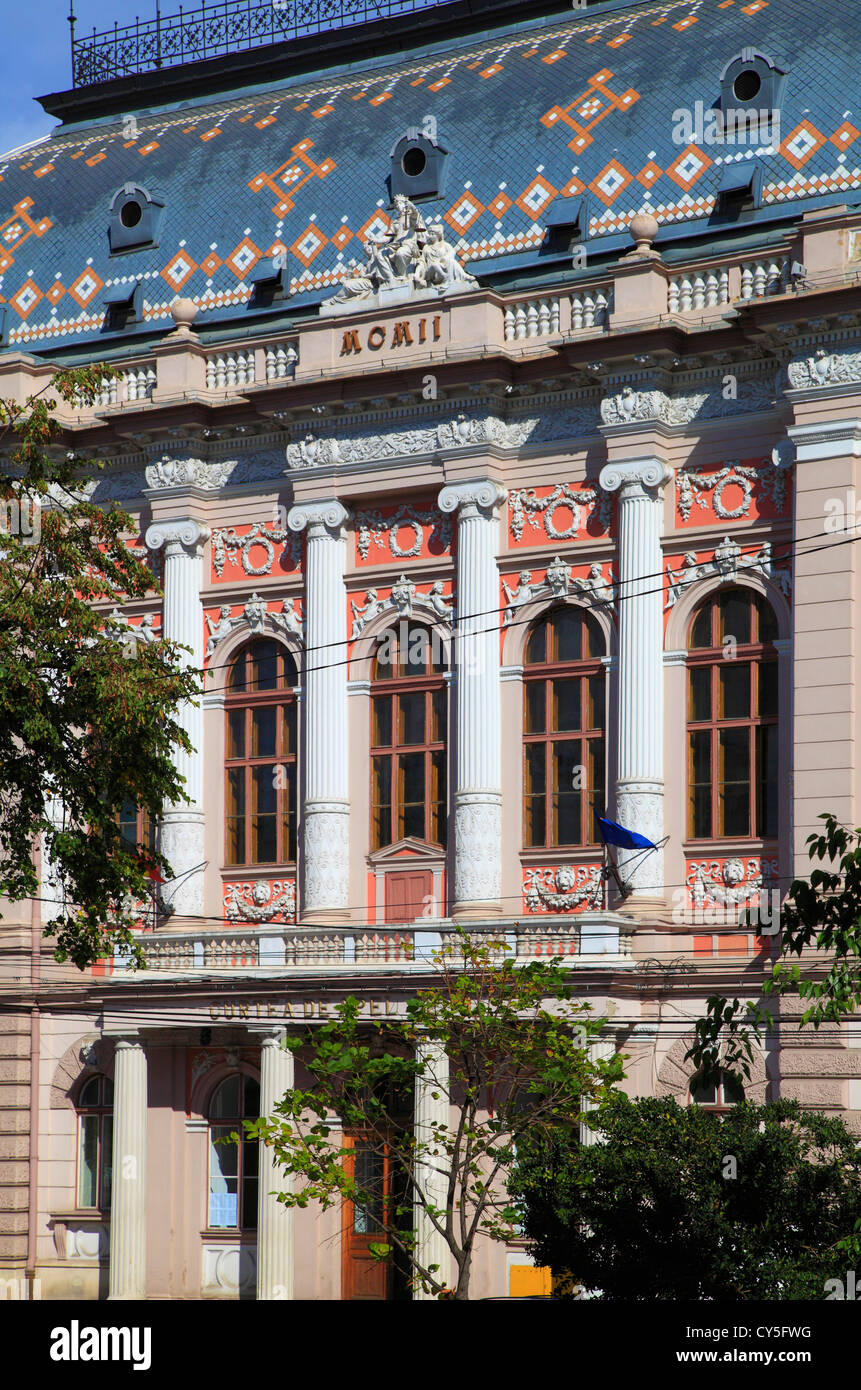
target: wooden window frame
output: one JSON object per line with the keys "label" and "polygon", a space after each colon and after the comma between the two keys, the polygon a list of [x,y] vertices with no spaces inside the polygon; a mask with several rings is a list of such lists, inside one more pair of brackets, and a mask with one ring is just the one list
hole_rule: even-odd
{"label": "wooden window frame", "polygon": [[[692,844],[718,841],[759,843],[778,839],[779,832],[779,798],[774,794],[776,822],[770,830],[760,823],[766,813],[760,795],[760,783],[757,777],[757,728],[775,729],[774,738],[779,738],[780,712],[779,661],[774,639],[759,640],[759,625],[762,605],[769,605],[767,599],[751,590],[738,587],[714,591],[698,607],[690,620],[686,662],[685,716],[687,805],[686,810],[687,841]],[[756,615],[757,641],[737,642],[733,665],[749,665],[750,675],[748,715],[718,718],[720,673],[728,664],[719,629],[720,602],[731,594],[740,594],[750,601],[751,625],[747,633],[750,637]],[[730,832],[721,829],[720,791],[724,784],[720,780],[720,733],[736,729],[748,730],[748,833]],[[696,835],[695,810],[693,736],[697,733],[709,733],[710,813],[710,832],[704,835]],[[710,718],[706,720],[693,720],[693,671],[710,670],[709,695]],[[773,666],[775,671],[776,713],[767,715],[758,714],[761,674],[764,668]],[[691,647],[694,627],[704,608],[709,608],[712,645],[707,648]]]}
{"label": "wooden window frame", "polygon": [[[410,837],[445,850],[447,842],[448,774],[448,686],[445,670],[434,670],[432,633],[421,623],[410,623],[409,634],[421,628],[428,636],[428,653],[424,671],[415,675],[404,674],[399,652],[398,672],[390,676],[380,676],[376,653],[372,665],[370,713],[370,832],[371,852],[375,853]],[[403,758],[412,755],[421,756],[423,761],[423,814],[424,835],[416,836],[406,828],[406,803],[403,796]],[[402,743],[399,725],[399,696],[424,695],[423,742]],[[378,800],[376,794],[376,776],[378,763],[384,759],[389,763],[389,824],[388,839],[378,833],[379,810],[387,803]],[[377,742],[377,700],[388,700],[391,741],[387,743]],[[443,726],[441,738],[431,739],[434,697],[439,703],[439,720]],[[435,794],[435,759],[443,789]]]}
{"label": "wooden window frame", "polygon": [[[78,1210],[109,1212],[111,1207],[113,1148],[113,1121],[114,1105],[112,1080],[103,1073],[98,1073],[85,1079],[81,1087],[75,1107],[77,1119],[77,1166],[75,1191]],[[85,1205],[81,1199],[83,1167],[83,1120],[96,1116],[98,1121],[96,1167],[96,1202],[92,1205]],[[86,1103],[82,1098],[94,1080],[99,1083],[98,1100],[94,1103]],[[105,1133],[106,1122],[110,1122],[111,1133],[109,1154]],[[106,1084],[111,1086],[111,1101],[104,1100]],[[111,1174],[106,1196],[106,1168]]]}
{"label": "wooden window frame", "polygon": [[[257,638],[245,643],[230,663],[225,701],[225,820],[224,861],[226,869],[261,868],[283,871],[296,865],[298,830],[298,705],[292,680],[299,682],[294,656],[286,647],[270,638]],[[253,843],[256,816],[253,810],[254,770],[282,765],[287,773],[285,787],[275,787],[276,854],[272,860],[255,858]],[[276,749],[274,753],[252,756],[252,725],[254,712],[267,707],[276,707]],[[251,685],[251,666],[254,652],[264,643],[273,645],[280,666],[275,687],[254,690]],[[231,774],[241,770],[244,799],[243,856],[232,859],[232,822],[239,818],[231,814]],[[243,756],[231,757],[231,721],[238,711],[243,713]],[[244,662],[245,683],[243,689],[231,690],[233,675],[239,662]],[[285,751],[284,730],[290,715],[292,719],[292,751]]]}
{"label": "wooden window frame", "polygon": [[[593,810],[603,815],[606,798],[606,733],[607,711],[605,660],[607,643],[599,626],[584,610],[574,605],[565,605],[543,613],[530,628],[525,649],[523,672],[522,758],[523,796],[523,847],[525,851],[588,848],[599,847],[601,843]],[[576,841],[560,841],[554,829],[556,793],[553,788],[553,750],[556,743],[580,743],[579,765],[589,767],[589,744],[595,742],[602,744],[603,760],[603,785],[599,788],[580,787],[580,838]],[[574,613],[580,615],[583,633],[591,629],[605,651],[601,654],[571,661],[553,659],[532,663],[528,661],[529,646],[541,625],[547,628],[545,643],[553,640],[553,621],[561,613]],[[551,728],[554,680],[578,680],[580,685],[580,722],[582,727],[584,713],[589,707],[589,681],[598,678],[601,683],[603,710],[602,725],[597,729],[555,730]],[[527,748],[544,745],[544,835],[541,841],[529,839],[529,801],[527,763]],[[531,688],[539,684],[544,686],[544,733],[533,733],[527,729],[527,715]]]}
{"label": "wooden window frame", "polygon": [[[244,1128],[244,1119],[256,1119],[260,1116],[245,1114],[245,1086],[248,1081],[254,1082],[259,1087],[258,1079],[246,1072],[234,1072],[220,1080],[211,1093],[207,1109],[206,1225],[208,1230],[220,1232],[228,1231],[240,1233],[256,1231],[258,1227],[259,1205],[259,1141],[247,1137]],[[236,1224],[213,1226],[211,1220],[213,1130],[221,1129],[238,1132],[236,1187]],[[237,1076],[240,1090],[239,1114],[215,1117],[211,1114],[217,1094],[221,1088]],[[254,1176],[256,1184],[253,1206],[253,1221],[243,1220],[248,1214],[245,1210],[245,1186],[248,1178],[246,1156],[249,1148],[253,1148],[258,1166]]]}

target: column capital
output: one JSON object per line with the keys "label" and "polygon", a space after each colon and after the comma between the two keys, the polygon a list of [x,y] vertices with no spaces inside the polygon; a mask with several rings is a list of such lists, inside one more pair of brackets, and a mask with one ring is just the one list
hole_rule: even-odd
{"label": "column capital", "polygon": [[674,476],[672,468],[661,459],[654,457],[647,457],[605,464],[599,476],[599,485],[606,491],[611,493],[618,490],[622,492],[651,489],[662,489]]}
{"label": "column capital", "polygon": [[205,542],[209,539],[210,529],[191,518],[153,522],[146,531],[145,542],[149,549],[157,550],[163,547],[167,555],[185,552],[190,556],[199,555]]}
{"label": "column capital", "polygon": [[319,501],[299,504],[292,507],[288,513],[287,524],[291,531],[298,533],[307,528],[310,537],[328,534],[335,538],[350,516],[349,511],[337,498]]}
{"label": "column capital", "polygon": [[462,515],[473,515],[481,511],[492,515],[496,508],[507,498],[507,491],[493,479],[479,479],[447,484],[440,491],[437,503],[443,512],[450,513],[463,508]]}

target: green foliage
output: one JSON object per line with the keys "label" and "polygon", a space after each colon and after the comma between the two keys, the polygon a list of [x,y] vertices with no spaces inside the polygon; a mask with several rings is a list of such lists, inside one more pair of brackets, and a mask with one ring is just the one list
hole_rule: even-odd
{"label": "green foliage", "polygon": [[[518,1145],[529,1132],[551,1137],[572,1132],[583,1117],[584,1100],[600,1108],[622,1072],[621,1059],[591,1061],[588,1042],[602,1027],[586,1004],[573,1003],[567,973],[554,963],[517,967],[506,956],[505,942],[475,939],[458,930],[454,944],[438,954],[436,981],[409,1001],[405,1017],[362,1023],[359,1001],[351,997],[338,1006],[336,1018],[288,1040],[310,1075],[310,1086],[289,1090],[271,1116],[249,1126],[249,1133],[263,1137],[290,1181],[279,1198],[290,1207],[349,1200],[362,1210],[381,1210],[382,1247],[392,1247],[410,1268],[412,1281],[441,1296],[446,1286],[437,1265],[426,1263],[415,1230],[415,1213],[444,1238],[457,1272],[456,1298],[467,1298],[472,1254],[479,1233],[502,1241],[512,1238],[516,1217],[505,1184]],[[363,1185],[344,1137],[353,1134],[389,1164],[392,1178],[388,1197]],[[433,1121],[417,1133],[413,1125],[413,1102],[417,1085],[450,1100],[450,1122]]]}
{"label": "green foliage", "polygon": [[524,1211],[524,1226],[533,1256],[563,1279],[568,1275],[606,1300],[677,1300],[824,1299],[826,1279],[843,1279],[861,1252],[861,1158],[855,1140],[840,1120],[801,1110],[797,1102],[783,1100],[764,1105],[738,1104],[722,1117],[693,1105],[681,1109],[673,1099],[629,1099],[617,1094],[605,1108],[600,1127],[603,1143],[586,1147],[570,1139],[534,1139],[521,1150],[513,1184]]}
{"label": "green foliage", "polygon": [[[180,648],[168,642],[137,644],[135,660],[104,629],[104,617],[92,605],[144,597],[157,588],[150,569],[132,554],[126,540],[134,531],[134,522],[119,506],[99,507],[81,497],[80,477],[105,467],[100,461],[85,465],[61,444],[62,428],[53,415],[57,399],[42,392],[20,405],[0,399],[0,515],[8,519],[0,531],[0,896],[17,901],[40,893],[33,849],[41,835],[64,902],[44,933],[56,941],[55,957],[83,968],[122,947],[138,965],[143,957],[129,930],[138,915],[133,902],[147,897],[152,870],[170,868],[162,857],[122,839],[117,821],[123,803],[131,800],[157,818],[164,804],[183,800],[183,781],[174,768],[170,750],[189,743],[175,716],[182,702],[200,695],[199,674],[180,668]],[[101,366],[58,370],[47,387],[66,400],[90,404],[115,369]],[[24,534],[9,518],[39,515],[41,534]],[[50,801],[64,808],[59,827],[50,814]]]}
{"label": "green foliage", "polygon": [[[861,829],[849,832],[831,813],[824,813],[825,832],[808,836],[810,860],[828,860],[833,868],[813,868],[808,879],[794,880],[781,910],[782,951],[762,989],[764,997],[796,994],[808,1003],[801,1016],[801,1025],[839,1022],[861,1006]],[[755,1039],[758,1043],[772,1024],[772,1014],[766,1003],[712,996],[707,1001],[707,1014],[697,1022],[695,1043],[687,1054],[707,1080],[713,1078],[718,1068],[749,1078]],[[805,975],[791,959],[812,948],[818,955]]]}

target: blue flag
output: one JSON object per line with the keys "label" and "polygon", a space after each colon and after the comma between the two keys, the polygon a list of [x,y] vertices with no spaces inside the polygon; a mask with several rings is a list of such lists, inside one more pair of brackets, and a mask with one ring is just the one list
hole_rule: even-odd
{"label": "blue flag", "polygon": [[657,847],[651,840],[636,832],[631,831],[612,821],[596,815],[604,842],[608,844],[631,849],[656,849]]}

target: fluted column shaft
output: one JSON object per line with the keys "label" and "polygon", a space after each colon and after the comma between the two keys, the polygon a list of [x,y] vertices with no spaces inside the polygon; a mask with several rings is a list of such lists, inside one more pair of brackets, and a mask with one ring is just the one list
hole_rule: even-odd
{"label": "fluted column shaft", "polygon": [[109,1290],[109,1299],[120,1300],[144,1299],[146,1294],[146,1182],[147,1062],[143,1045],[135,1039],[119,1039],[116,1045],[115,1059]]}
{"label": "fluted column shaft", "polygon": [[455,649],[456,675],[456,770],[454,796],[455,859],[454,866],[454,911],[460,916],[500,910],[502,834],[500,657],[497,612],[499,605],[499,580],[496,553],[498,545],[497,508],[506,495],[495,482],[485,480],[445,486],[439,496],[439,507],[445,512],[458,511],[458,580]]}
{"label": "fluted column shaft", "polygon": [[[448,1161],[443,1148],[434,1144],[434,1136],[440,1132],[434,1126],[449,1126],[449,1061],[444,1045],[439,1042],[420,1037],[416,1045],[416,1060],[424,1065],[425,1069],[422,1075],[416,1077],[414,1095],[414,1133],[417,1144],[428,1146],[425,1155],[417,1160],[415,1173],[416,1185],[438,1210],[445,1209],[447,1180],[444,1170]],[[449,1287],[451,1283],[451,1257],[449,1248],[443,1236],[434,1226],[421,1202],[417,1198],[414,1203],[414,1218],[418,1261],[426,1268],[437,1265],[436,1277]],[[413,1296],[415,1301],[424,1301],[436,1297],[416,1287]]]}
{"label": "fluted column shaft", "polygon": [[293,507],[287,517],[289,528],[298,533],[307,528],[305,575],[306,642],[309,652],[305,675],[305,797],[303,805],[304,870],[303,918],[313,914],[347,913],[349,902],[349,819],[346,590],[345,585],[346,545],[342,528],[349,514],[336,499]]}
{"label": "fluted column shaft", "polygon": [[[661,578],[662,488],[673,474],[660,459],[640,459],[604,466],[599,483],[608,492],[619,491],[618,522],[619,696],[616,816],[621,824],[657,842],[663,835],[663,602]],[[640,895],[662,896],[664,880],[662,851],[648,855],[628,878]],[[623,868],[639,851],[618,850],[619,863]]]}
{"label": "fluted column shaft", "polygon": [[[191,805],[181,802],[166,808],[161,822],[161,847],[173,870],[173,880],[164,889],[164,897],[179,915],[200,916],[203,912],[204,817],[203,804],[203,712],[199,703],[186,702],[177,710],[177,721],[187,733],[192,745],[190,753],[175,747],[173,755],[175,767],[185,780],[185,793]],[[203,610],[201,600],[201,554],[210,531],[192,519],[153,523],[146,532],[146,544],[151,549],[164,548],[165,555],[162,633],[165,639],[179,643],[192,651],[180,653],[180,665],[185,669],[201,669],[203,665]]]}
{"label": "fluted column shaft", "polygon": [[[286,1190],[291,1179],[276,1167],[272,1150],[260,1139],[257,1254],[257,1300],[290,1300],[294,1296],[293,1273],[294,1263],[293,1212],[272,1195],[280,1190]],[[294,1055],[283,1046],[284,1030],[275,1030],[262,1039],[260,1079],[260,1112],[262,1117],[271,1117],[276,1104],[294,1084]]]}

